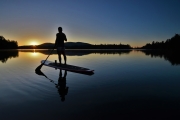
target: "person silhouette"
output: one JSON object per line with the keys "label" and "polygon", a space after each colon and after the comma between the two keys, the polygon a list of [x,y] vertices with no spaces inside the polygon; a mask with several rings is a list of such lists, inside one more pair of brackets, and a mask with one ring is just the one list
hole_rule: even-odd
{"label": "person silhouette", "polygon": [[64,41],[67,41],[66,35],[62,32],[62,30],[63,32],[62,27],[58,27],[58,29],[59,33],[56,34],[55,47],[56,47],[59,61],[60,65],[61,63],[61,54],[62,54],[64,58],[64,62],[65,62],[64,64],[66,64],[66,61],[67,60],[65,52],[65,48]]}
{"label": "person silhouette", "polygon": [[65,102],[65,95],[67,95],[68,91],[69,86],[68,88],[66,85],[66,80],[67,72],[65,69],[64,76],[62,76],[62,71],[61,69],[59,74],[58,85],[57,83],[56,87],[58,90],[59,95],[60,95],[62,103],[64,100]]}

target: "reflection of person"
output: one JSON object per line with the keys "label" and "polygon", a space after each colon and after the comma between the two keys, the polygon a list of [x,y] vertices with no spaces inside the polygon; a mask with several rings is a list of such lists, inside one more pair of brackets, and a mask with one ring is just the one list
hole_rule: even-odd
{"label": "reflection of person", "polygon": [[66,35],[62,32],[62,27],[59,27],[58,29],[59,33],[56,34],[55,46],[57,50],[59,61],[61,65],[61,53],[63,55],[65,64],[66,64],[66,57],[65,50],[64,41],[67,41]]}
{"label": "reflection of person", "polygon": [[66,87],[66,81],[67,71],[64,72],[64,76],[62,76],[62,70],[60,70],[59,78],[58,81],[58,85],[55,87],[58,88],[58,91],[60,95],[62,103],[64,100],[65,102],[65,95],[67,95],[68,91],[68,87]]}

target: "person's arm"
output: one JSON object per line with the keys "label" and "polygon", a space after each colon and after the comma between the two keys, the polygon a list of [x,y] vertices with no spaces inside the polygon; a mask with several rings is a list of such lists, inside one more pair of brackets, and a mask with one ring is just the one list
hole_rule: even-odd
{"label": "person's arm", "polygon": [[64,34],[65,41],[67,41],[66,35]]}
{"label": "person's arm", "polygon": [[55,46],[54,47],[58,46],[57,45],[57,33],[56,35]]}

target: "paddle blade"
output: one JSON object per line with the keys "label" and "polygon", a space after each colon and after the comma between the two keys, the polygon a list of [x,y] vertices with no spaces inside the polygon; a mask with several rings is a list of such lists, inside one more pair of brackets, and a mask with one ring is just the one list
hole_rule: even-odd
{"label": "paddle blade", "polygon": [[39,72],[43,65],[43,64],[39,65],[35,70],[35,72]]}
{"label": "paddle blade", "polygon": [[[35,72],[37,75],[45,76],[47,79],[47,77],[40,69],[36,69]],[[39,65],[37,68],[40,67]],[[42,67],[42,66],[41,65],[41,67]]]}

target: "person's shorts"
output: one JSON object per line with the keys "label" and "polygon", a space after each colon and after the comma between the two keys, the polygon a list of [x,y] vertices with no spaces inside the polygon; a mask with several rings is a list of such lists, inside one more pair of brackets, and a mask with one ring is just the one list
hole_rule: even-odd
{"label": "person's shorts", "polygon": [[65,47],[57,47],[57,52],[64,52],[65,51]]}

